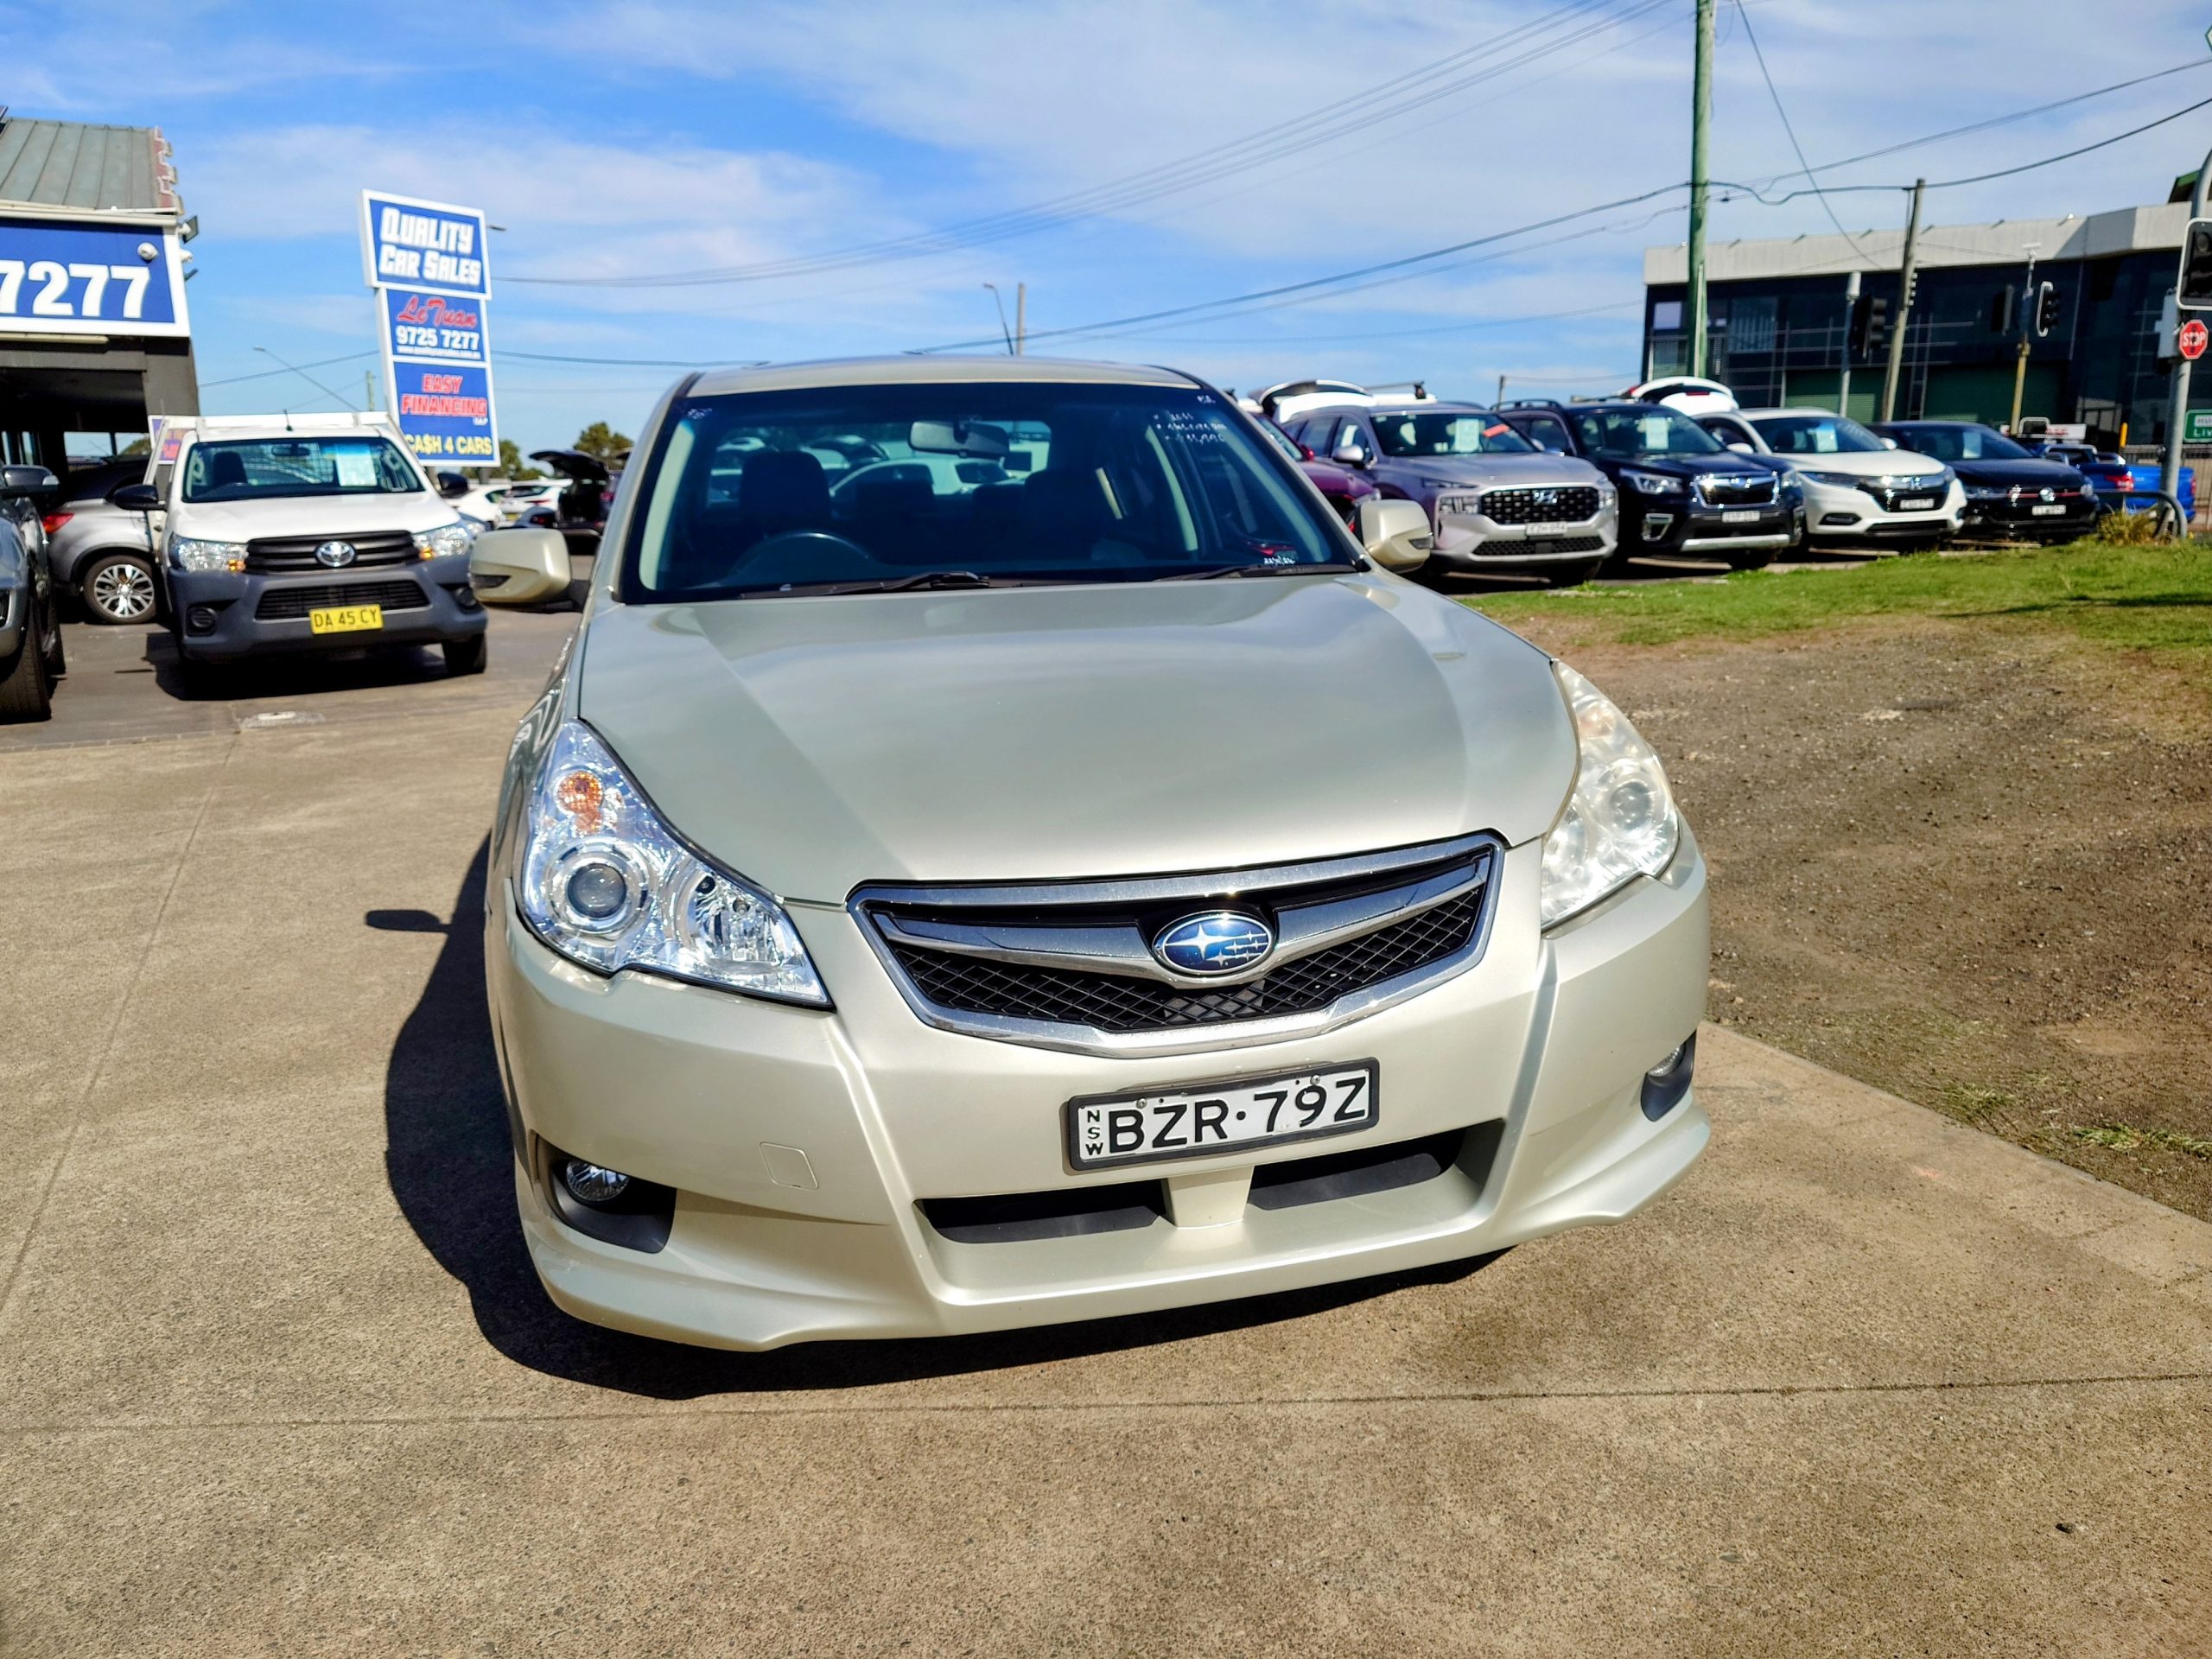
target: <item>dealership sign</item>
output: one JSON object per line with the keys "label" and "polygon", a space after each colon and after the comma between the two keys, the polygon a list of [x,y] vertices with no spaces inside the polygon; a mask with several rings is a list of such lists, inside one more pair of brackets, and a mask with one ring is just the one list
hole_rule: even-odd
{"label": "dealership sign", "polygon": [[365,191],[362,199],[365,275],[374,293],[391,412],[411,448],[425,463],[495,466],[499,458],[486,314],[490,282],[484,251],[485,221],[481,211]]}
{"label": "dealership sign", "polygon": [[0,217],[0,333],[183,337],[188,334],[181,251],[176,232],[160,225]]}

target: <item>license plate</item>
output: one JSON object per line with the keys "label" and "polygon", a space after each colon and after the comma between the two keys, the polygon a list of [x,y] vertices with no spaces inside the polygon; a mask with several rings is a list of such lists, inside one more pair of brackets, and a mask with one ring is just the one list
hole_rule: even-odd
{"label": "license plate", "polygon": [[1763,514],[1757,509],[1738,509],[1725,511],[1722,515],[1722,523],[1726,524],[1742,524],[1757,522]]}
{"label": "license plate", "polygon": [[2032,516],[2059,516],[2064,514],[2068,509],[2064,504],[2048,504],[2032,505],[2031,512]]}
{"label": "license plate", "polygon": [[381,607],[377,605],[326,607],[310,610],[308,613],[312,632],[318,635],[340,632],[378,630],[382,626]]}
{"label": "license plate", "polygon": [[1458,495],[1448,494],[1439,496],[1437,503],[1438,517],[1476,517],[1478,511],[1478,497],[1474,495]]}
{"label": "license plate", "polygon": [[1525,536],[1530,539],[1559,537],[1568,533],[1578,527],[1566,521],[1557,523],[1533,524],[1525,527]]}
{"label": "license plate", "polygon": [[1911,512],[1932,510],[1936,505],[1933,498],[1913,498],[1898,501],[1897,511]]}
{"label": "license plate", "polygon": [[1293,1074],[1136,1096],[1091,1097],[1071,1101],[1065,1109],[1068,1153],[1071,1166],[1082,1169],[1208,1155],[1363,1130],[1377,1122],[1377,1066],[1370,1061]]}

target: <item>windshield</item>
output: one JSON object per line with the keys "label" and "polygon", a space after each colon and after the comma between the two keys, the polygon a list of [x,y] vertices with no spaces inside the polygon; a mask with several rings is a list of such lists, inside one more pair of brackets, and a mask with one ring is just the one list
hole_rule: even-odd
{"label": "windshield", "polygon": [[1504,423],[1484,413],[1471,411],[1426,412],[1377,411],[1373,416],[1377,444],[1385,455],[1398,458],[1454,456],[1492,453],[1532,453],[1533,446]]}
{"label": "windshield", "polygon": [[1988,427],[1963,424],[1921,426],[1897,429],[1900,442],[1916,452],[1948,463],[1960,461],[2034,459],[2026,449]]}
{"label": "windshield", "polygon": [[182,499],[188,503],[213,503],[291,497],[416,493],[425,487],[409,460],[396,445],[379,436],[344,436],[203,442],[189,449],[184,466]]}
{"label": "windshield", "polygon": [[1838,416],[1791,416],[1759,418],[1751,423],[1776,454],[1795,455],[1881,452],[1885,447],[1878,437],[1854,422]]}
{"label": "windshield", "polygon": [[1681,412],[1661,406],[1612,409],[1574,412],[1572,416],[1586,450],[1605,458],[1620,459],[1669,455],[1700,455],[1725,453],[1725,446]]}
{"label": "windshield", "polygon": [[[1217,394],[1201,389],[1023,382],[892,385],[694,397],[682,404],[651,463],[623,567],[624,594],[632,600],[710,598],[816,588],[1138,581],[1220,571],[1350,563],[1354,553],[1286,459]],[[879,456],[833,470],[828,457]]]}
{"label": "windshield", "polygon": [[1254,423],[1271,445],[1294,461],[1301,462],[1308,458],[1305,447],[1273,423],[1262,418]]}

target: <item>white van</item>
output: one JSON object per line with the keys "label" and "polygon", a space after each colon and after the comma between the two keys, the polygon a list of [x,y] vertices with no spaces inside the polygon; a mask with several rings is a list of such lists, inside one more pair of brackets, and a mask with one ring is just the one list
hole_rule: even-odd
{"label": "white van", "polygon": [[429,480],[388,416],[350,414],[178,418],[167,423],[156,442],[147,482],[113,493],[116,505],[159,515],[151,524],[170,599],[170,624],[186,670],[269,652],[439,645],[453,673],[480,673],[486,664],[486,617],[467,580],[471,530]]}

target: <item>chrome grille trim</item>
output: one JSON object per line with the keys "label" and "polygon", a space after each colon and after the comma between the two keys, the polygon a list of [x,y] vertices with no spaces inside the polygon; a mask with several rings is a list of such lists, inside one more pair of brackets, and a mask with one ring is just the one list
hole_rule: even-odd
{"label": "chrome grille trim", "polygon": [[[1492,835],[1477,835],[1345,859],[1206,874],[1058,883],[929,887],[874,884],[854,890],[847,908],[909,1007],[925,1023],[949,1032],[1073,1052],[1111,1056],[1169,1054],[1243,1046],[1323,1033],[1395,1004],[1475,966],[1486,947],[1503,871],[1503,843]],[[1110,976],[1200,995],[1233,994],[1298,961],[1408,923],[1432,910],[1471,902],[1476,913],[1465,942],[1448,955],[1394,977],[1357,988],[1320,1007],[1263,1018],[1229,1018],[1128,1031],[950,1007],[931,1000],[900,959],[900,951],[925,951],[1053,972]],[[1197,977],[1175,974],[1153,957],[1146,934],[1133,920],[1052,917],[1052,910],[1213,904],[1262,906],[1275,914],[1278,945],[1263,963],[1239,974]],[[960,912],[955,920],[912,912],[934,908]],[[1007,912],[1003,922],[975,912]],[[1331,893],[1349,883],[1364,890]],[[1303,891],[1322,889],[1301,904]]]}

